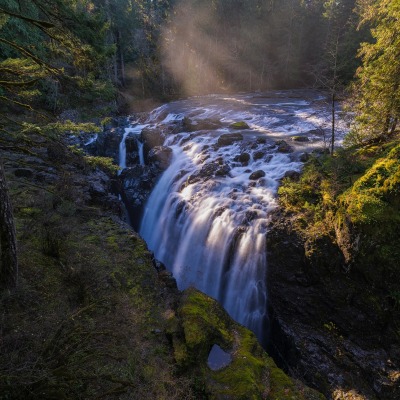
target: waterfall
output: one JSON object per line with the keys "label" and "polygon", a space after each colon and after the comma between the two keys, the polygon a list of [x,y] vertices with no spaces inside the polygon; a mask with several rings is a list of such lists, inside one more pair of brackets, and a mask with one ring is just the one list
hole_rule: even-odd
{"label": "waterfall", "polygon": [[[316,129],[326,120],[326,115],[313,107],[312,100],[300,100],[291,97],[289,101],[282,101],[285,92],[276,92],[276,98],[251,95],[218,97],[214,96],[198,97],[165,105],[153,111],[148,122],[162,125],[171,123],[183,118],[182,111],[200,128],[202,120],[221,120],[221,125],[213,130],[202,130],[168,135],[164,144],[173,150],[172,164],[163,173],[148,199],[141,222],[140,233],[157,258],[172,271],[181,290],[192,285],[218,300],[233,318],[249,328],[264,342],[263,331],[267,318],[266,305],[267,301],[266,278],[267,267],[266,250],[266,237],[269,216],[276,206],[276,194],[280,179],[290,170],[300,171],[301,163],[289,154],[278,152],[275,140],[310,132],[315,136]],[[236,132],[228,125],[244,119],[250,127],[235,138],[224,143],[220,139],[222,135]],[[308,148],[321,143],[321,138],[312,138]],[[314,95],[316,102],[321,99],[318,95]]]}
{"label": "waterfall", "polygon": [[136,137],[138,149],[139,158],[139,162],[141,166],[143,166],[145,165],[144,156],[144,151],[143,146],[144,148],[144,143],[140,141],[139,136],[138,134]]}
{"label": "waterfall", "polygon": [[144,165],[143,144],[139,138],[142,131],[148,124],[141,125],[140,123],[136,125],[125,128],[123,136],[119,146],[119,165],[120,169],[119,174],[126,168],[126,138],[131,135],[135,136],[138,148],[139,159],[140,161],[140,165]]}
{"label": "waterfall", "polygon": [[[217,176],[213,179],[199,178],[199,172],[204,166],[202,160],[207,152],[209,168],[217,168],[216,159],[222,156],[229,159],[240,150],[234,145],[214,154],[208,151],[217,140],[211,136],[197,136],[190,147],[185,140],[180,143],[171,146],[174,154],[171,166],[165,171],[148,200],[141,225],[140,233],[157,256],[173,273],[181,290],[192,285],[220,301],[233,318],[251,329],[261,340],[263,326],[266,319],[266,266],[265,237],[267,228],[268,212],[276,206],[274,196],[277,186],[277,178],[281,177],[285,170],[300,167],[291,161],[287,155],[273,154],[268,164],[262,160],[252,161],[247,167],[235,162],[227,176]],[[258,182],[248,180],[251,170],[263,170],[266,176]]]}
{"label": "waterfall", "polygon": [[98,137],[98,136],[97,132],[96,134],[92,135],[93,136],[89,138],[84,144],[84,146],[87,146],[97,141]]}

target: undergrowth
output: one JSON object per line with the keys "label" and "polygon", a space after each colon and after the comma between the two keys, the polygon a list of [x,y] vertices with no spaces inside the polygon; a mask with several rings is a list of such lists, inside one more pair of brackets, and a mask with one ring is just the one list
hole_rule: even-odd
{"label": "undergrowth", "polygon": [[293,228],[301,235],[305,243],[306,256],[311,257],[318,246],[314,244],[321,238],[327,238],[341,249],[345,262],[344,270],[348,272],[354,269],[361,273],[365,280],[374,286],[380,288],[389,297],[393,297],[392,302],[397,304],[396,295],[400,288],[396,277],[400,271],[400,248],[398,244],[400,232],[400,141],[397,137],[380,146],[369,146],[359,149],[338,149],[333,156],[311,157],[304,167],[301,177],[297,181],[285,178],[279,190],[279,201],[282,208],[291,219]]}

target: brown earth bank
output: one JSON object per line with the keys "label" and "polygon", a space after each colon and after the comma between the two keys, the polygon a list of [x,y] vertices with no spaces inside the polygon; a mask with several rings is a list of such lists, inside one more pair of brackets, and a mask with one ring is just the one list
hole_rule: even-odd
{"label": "brown earth bank", "polygon": [[[267,239],[268,267],[267,279],[269,298],[270,328],[270,352],[281,366],[295,376],[333,399],[346,399],[391,400],[400,398],[400,371],[399,314],[397,307],[384,291],[385,280],[378,276],[371,279],[371,270],[379,275],[381,269],[368,264],[361,256],[352,263],[347,263],[342,251],[329,237],[322,235],[314,243],[314,248],[310,249],[295,227],[294,216],[289,213],[278,212],[272,220]],[[357,234],[350,239],[354,245]],[[368,251],[375,251],[371,243]]]}

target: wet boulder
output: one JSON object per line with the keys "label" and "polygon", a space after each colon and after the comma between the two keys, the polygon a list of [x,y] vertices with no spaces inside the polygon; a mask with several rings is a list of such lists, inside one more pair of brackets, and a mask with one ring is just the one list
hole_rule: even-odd
{"label": "wet boulder", "polygon": [[247,164],[250,160],[250,154],[246,152],[245,152],[241,154],[240,154],[238,158],[238,159],[242,164],[246,164],[247,166]]}
{"label": "wet boulder", "polygon": [[171,148],[166,146],[157,146],[152,149],[149,152],[147,157],[148,163],[153,164],[162,170],[163,170],[167,169],[170,164],[172,158],[173,152]]}
{"label": "wet boulder", "polygon": [[140,138],[143,143],[143,149],[145,161],[148,162],[148,155],[151,149],[152,149],[157,146],[162,146],[164,142],[165,138],[161,129],[159,128],[144,128],[141,133],[141,138]]}
{"label": "wet boulder", "polygon": [[264,177],[266,175],[264,171],[262,170],[258,170],[254,172],[249,176],[250,181],[251,180],[258,180],[260,178]]}
{"label": "wet boulder", "polygon": [[185,182],[181,186],[180,190],[182,190],[189,185],[201,181],[205,182],[215,177],[223,177],[228,175],[230,171],[230,167],[226,164],[220,165],[217,161],[213,161],[206,164],[197,172],[189,176]]}
{"label": "wet boulder", "polygon": [[228,176],[231,169],[227,164],[225,164],[219,167],[215,173],[216,176],[220,176],[223,177]]}
{"label": "wet boulder", "polygon": [[218,147],[217,148],[231,145],[235,142],[244,140],[243,139],[243,135],[239,133],[231,133],[227,134],[224,134],[219,137],[216,146]]}
{"label": "wet boulder", "polygon": [[310,141],[308,137],[306,136],[294,136],[290,139],[292,139],[292,141],[299,142],[308,142]]}
{"label": "wet boulder", "polygon": [[159,128],[151,128],[147,127],[142,130],[140,137],[141,135],[141,140],[149,149],[154,147],[163,145],[165,138],[161,129]]}
{"label": "wet boulder", "polygon": [[138,141],[137,137],[133,136],[127,136],[125,140],[125,144],[127,153],[133,152],[137,152],[138,150]]}
{"label": "wet boulder", "polygon": [[246,122],[242,121],[237,121],[239,122],[232,123],[229,127],[233,129],[249,129],[249,125]]}
{"label": "wet boulder", "polygon": [[291,146],[285,141],[284,140],[280,140],[276,142],[277,147],[278,145],[277,151],[283,153],[288,153],[293,152],[293,150]]}
{"label": "wet boulder", "polygon": [[254,160],[256,160],[263,159],[265,155],[265,152],[263,151],[256,151],[253,155]]}
{"label": "wet boulder", "polygon": [[199,177],[205,180],[211,179],[215,174],[220,167],[221,166],[217,163],[215,162],[212,162],[208,163],[202,167],[198,174]]}
{"label": "wet boulder", "polygon": [[266,139],[265,137],[257,137],[256,142],[258,144],[265,144],[267,140]]}
{"label": "wet boulder", "polygon": [[293,181],[298,181],[300,178],[300,173],[298,171],[292,170],[288,170],[290,171],[286,171],[284,175],[284,178],[288,178]]}
{"label": "wet boulder", "polygon": [[303,162],[307,162],[308,161],[310,157],[308,153],[302,153],[299,158],[299,161]]}

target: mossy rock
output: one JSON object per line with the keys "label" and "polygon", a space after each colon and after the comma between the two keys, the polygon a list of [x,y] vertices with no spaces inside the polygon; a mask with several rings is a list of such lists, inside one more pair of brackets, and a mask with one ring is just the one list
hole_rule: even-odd
{"label": "mossy rock", "polygon": [[308,137],[306,136],[294,136],[290,139],[293,141],[298,142],[308,142],[310,141]]}
{"label": "mossy rock", "polygon": [[242,121],[237,121],[239,122],[232,123],[229,127],[233,129],[239,129],[237,130],[244,129],[248,129],[250,128],[248,124],[246,122]]}
{"label": "mossy rock", "polygon": [[[208,398],[213,399],[283,399],[325,399],[322,395],[293,380],[277,367],[274,362],[263,349],[252,332],[232,320],[218,302],[192,287],[183,292],[178,311],[178,316],[181,322],[181,332],[175,332],[173,340],[176,361],[189,368],[193,369],[193,373],[200,374],[205,385]],[[216,371],[211,370],[207,365],[208,356],[214,343],[218,345],[232,356],[232,360],[228,365]]]}

